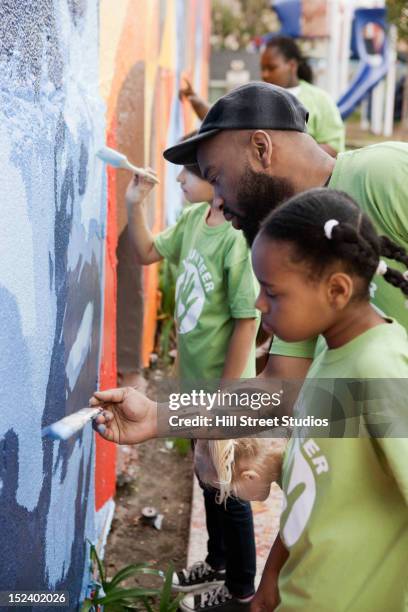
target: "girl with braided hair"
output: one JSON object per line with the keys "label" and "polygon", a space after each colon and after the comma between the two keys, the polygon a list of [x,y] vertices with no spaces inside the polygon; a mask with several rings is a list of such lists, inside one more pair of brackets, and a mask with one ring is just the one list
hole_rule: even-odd
{"label": "girl with braided hair", "polygon": [[[271,600],[277,597],[271,609],[288,612],[344,611],[401,612],[406,611],[408,576],[406,558],[408,547],[408,449],[405,381],[408,377],[408,346],[406,329],[370,304],[370,285],[377,275],[395,287],[395,292],[408,296],[408,273],[393,266],[408,265],[407,252],[388,238],[378,236],[373,224],[352,199],[343,192],[327,189],[314,189],[294,197],[271,213],[264,222],[253,246],[253,267],[261,287],[256,306],[263,314],[263,325],[287,342],[305,340],[320,334],[324,341],[312,364],[294,410],[295,417],[329,413],[336,398],[333,394],[343,378],[364,383],[358,389],[376,389],[376,395],[347,393],[347,409],[354,408],[359,418],[360,437],[322,437],[303,428],[295,429],[286,449],[282,469],[284,504],[278,538],[274,545],[279,553],[279,563],[275,562]],[[307,390],[323,380],[333,391],[328,402],[316,402]],[[378,418],[389,429],[381,432],[378,428]]]}
{"label": "girl with braided hair", "polygon": [[[280,207],[264,221],[257,243],[265,244],[265,238],[290,250],[293,263],[302,263],[308,270],[304,281],[321,278],[335,266],[348,273],[353,282],[353,287],[348,287],[347,299],[353,307],[363,308],[370,317],[374,317],[372,308],[369,304],[370,283],[375,275],[382,276],[385,281],[400,289],[404,295],[408,295],[408,273],[386,264],[379,257],[385,257],[408,267],[408,256],[404,248],[390,240],[387,236],[379,237],[371,221],[347,194],[335,190],[315,189],[295,197]],[[299,336],[310,337],[309,329],[312,324],[320,328],[320,322],[314,322],[315,317],[308,316],[306,323],[307,330],[298,330],[288,318],[285,311],[284,331],[280,331],[281,321],[274,320],[274,331],[279,337],[290,341]],[[274,312],[282,313],[281,300],[274,300]],[[297,309],[297,317],[302,319],[303,310]]]}

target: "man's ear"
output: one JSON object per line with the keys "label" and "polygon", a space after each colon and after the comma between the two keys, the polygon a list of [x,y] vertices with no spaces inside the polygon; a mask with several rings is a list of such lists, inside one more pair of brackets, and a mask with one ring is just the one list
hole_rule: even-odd
{"label": "man's ear", "polygon": [[338,272],[331,275],[328,280],[327,292],[329,304],[336,310],[343,310],[348,304],[353,296],[354,284],[352,278],[347,274],[342,272]]}
{"label": "man's ear", "polygon": [[249,481],[254,482],[259,480],[260,478],[259,474],[254,470],[245,470],[241,473],[240,477],[246,481]]}
{"label": "man's ear", "polygon": [[261,164],[262,168],[265,169],[269,167],[271,162],[272,156],[272,151],[273,147],[271,137],[266,131],[262,130],[257,130],[252,133],[250,142],[251,146],[251,159],[255,165],[259,168],[259,164]]}

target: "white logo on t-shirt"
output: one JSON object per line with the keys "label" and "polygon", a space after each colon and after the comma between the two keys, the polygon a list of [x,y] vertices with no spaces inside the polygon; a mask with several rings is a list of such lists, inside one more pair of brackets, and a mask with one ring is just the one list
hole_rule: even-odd
{"label": "white logo on t-shirt", "polygon": [[[310,518],[316,498],[316,476],[329,470],[329,466],[325,456],[321,454],[320,449],[314,440],[310,438],[304,442],[298,438],[294,438],[289,454],[288,461],[288,468],[290,472],[289,482],[284,492],[284,505],[283,512],[289,507],[287,516],[281,527],[281,534],[285,544],[289,547],[293,546],[300,538]],[[305,454],[313,461],[311,466],[303,454]],[[303,453],[300,446],[302,442]]]}
{"label": "white logo on t-shirt", "polygon": [[178,325],[178,334],[186,334],[195,328],[203,309],[206,297],[206,292],[211,292],[214,288],[214,284],[212,280],[212,276],[208,270],[203,258],[196,249],[192,249],[182,262],[183,270],[176,282],[176,318]]}

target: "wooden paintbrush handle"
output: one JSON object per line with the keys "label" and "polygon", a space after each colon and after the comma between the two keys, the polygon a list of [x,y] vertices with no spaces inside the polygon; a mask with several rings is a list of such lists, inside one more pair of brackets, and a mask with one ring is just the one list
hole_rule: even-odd
{"label": "wooden paintbrush handle", "polygon": [[154,175],[150,173],[146,170],[135,166],[129,162],[127,160],[126,164],[126,168],[130,170],[136,174],[154,182],[158,184],[159,180]]}

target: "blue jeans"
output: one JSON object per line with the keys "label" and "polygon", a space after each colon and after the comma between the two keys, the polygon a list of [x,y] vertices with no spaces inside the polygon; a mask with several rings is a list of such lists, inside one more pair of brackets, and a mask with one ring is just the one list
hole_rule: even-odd
{"label": "blue jeans", "polygon": [[228,498],[227,503],[217,504],[216,499],[217,489],[202,486],[205,504],[207,529],[209,538],[207,544],[208,554],[205,561],[215,569],[226,569],[226,586],[235,597],[242,598],[251,596],[255,591],[254,581],[256,572],[256,554],[252,510],[249,502],[242,501],[235,498]]}

